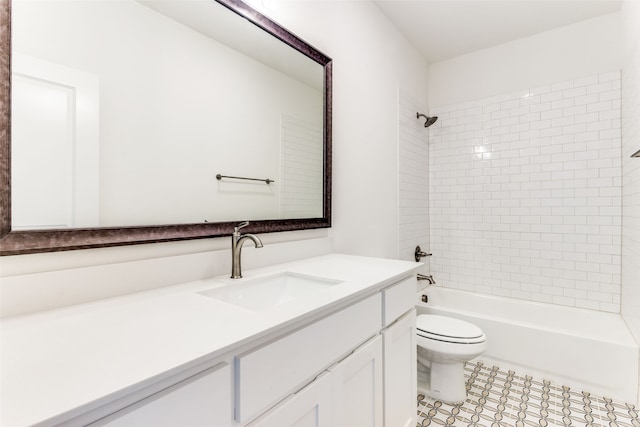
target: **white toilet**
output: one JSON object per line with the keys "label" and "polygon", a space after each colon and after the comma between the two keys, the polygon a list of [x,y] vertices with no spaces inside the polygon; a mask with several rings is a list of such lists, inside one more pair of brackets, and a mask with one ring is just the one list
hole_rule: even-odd
{"label": "white toilet", "polygon": [[447,402],[463,402],[466,398],[466,391],[464,375],[464,363],[482,354],[487,349],[486,336],[480,328],[470,323],[457,319],[443,316],[424,314],[417,317],[417,330],[418,362],[430,368],[430,386],[425,391],[430,397]]}

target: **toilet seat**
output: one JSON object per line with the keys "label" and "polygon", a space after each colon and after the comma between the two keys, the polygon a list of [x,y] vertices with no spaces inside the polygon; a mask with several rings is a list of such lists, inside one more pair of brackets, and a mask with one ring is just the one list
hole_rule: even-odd
{"label": "toilet seat", "polygon": [[476,344],[486,342],[486,337],[480,328],[470,323],[457,319],[443,316],[423,314],[417,317],[416,323],[418,336],[428,339],[455,344]]}

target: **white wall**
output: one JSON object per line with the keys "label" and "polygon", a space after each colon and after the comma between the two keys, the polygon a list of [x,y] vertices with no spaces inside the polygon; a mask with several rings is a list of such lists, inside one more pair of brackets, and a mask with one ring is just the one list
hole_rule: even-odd
{"label": "white wall", "polygon": [[619,14],[613,13],[510,42],[430,65],[429,70],[429,105],[450,105],[469,100],[477,99],[557,82],[565,81],[609,71],[620,68],[620,33]]}
{"label": "white wall", "polygon": [[622,275],[621,279],[622,295],[622,303],[621,312],[636,340],[640,343],[640,183],[640,158],[628,157],[640,149],[640,3],[625,1],[622,6],[621,13],[623,28],[623,41],[624,53],[622,70],[622,194],[623,198],[622,211]]}
{"label": "white wall", "polygon": [[[420,247],[423,252],[430,252],[429,221],[429,151],[428,140],[429,130],[424,127],[424,118],[416,119],[416,113],[426,114],[427,109],[410,93],[400,90],[398,95],[399,109],[398,113],[399,131],[399,238],[399,259],[414,261],[416,245]],[[421,259],[425,264],[423,273],[428,273],[430,257]]]}
{"label": "white wall", "polygon": [[[248,247],[244,250],[243,267],[247,269],[266,263],[281,262],[328,251],[394,258],[398,255],[397,201],[398,197],[397,163],[398,137],[398,86],[425,102],[427,66],[417,53],[371,2],[284,2],[274,14],[275,19],[334,59],[333,87],[333,229],[264,235],[265,248],[258,250]],[[204,240],[7,257],[0,258],[1,287],[4,307],[20,306],[21,310],[29,310],[29,299],[41,309],[190,280],[194,278],[228,273],[230,269],[229,238]],[[159,268],[172,274],[155,274],[152,269]],[[42,272],[35,275],[26,275],[30,272]]]}
{"label": "white wall", "polygon": [[333,122],[334,136],[333,157],[334,213],[333,235],[337,251],[393,258],[398,257],[398,170],[397,166],[398,134],[398,86],[424,103],[426,99],[426,65],[413,49],[372,3],[356,1],[314,1],[310,2],[286,1],[272,15],[290,29],[306,38],[319,49],[328,53],[334,59],[334,95]]}

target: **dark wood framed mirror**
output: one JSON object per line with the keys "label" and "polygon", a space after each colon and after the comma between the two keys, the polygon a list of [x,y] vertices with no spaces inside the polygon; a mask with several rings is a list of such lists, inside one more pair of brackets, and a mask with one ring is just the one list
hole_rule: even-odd
{"label": "dark wood framed mirror", "polygon": [[[278,232],[331,227],[331,143],[332,63],[331,59],[264,15],[239,0],[208,0],[232,12],[237,22],[259,29],[280,44],[285,45],[321,67],[320,100],[322,114],[319,134],[322,141],[321,167],[321,204],[313,214],[297,217],[293,214],[256,217],[251,217],[244,212],[237,213],[225,213],[223,219],[214,218],[196,222],[182,219],[172,222],[153,219],[151,224],[123,220],[113,226],[104,224],[86,226],[44,227],[25,228],[17,226],[12,211],[12,156],[12,84],[13,78],[12,33],[12,3],[8,0],[0,0],[0,177],[0,256],[12,255],[160,242],[217,237],[231,234],[234,226],[240,221],[251,220],[251,225],[245,230],[254,233]],[[166,196],[163,202],[168,205],[179,203]],[[226,171],[215,170],[211,174],[220,174]],[[140,1],[141,5],[153,2]],[[227,175],[237,175],[230,171]]]}

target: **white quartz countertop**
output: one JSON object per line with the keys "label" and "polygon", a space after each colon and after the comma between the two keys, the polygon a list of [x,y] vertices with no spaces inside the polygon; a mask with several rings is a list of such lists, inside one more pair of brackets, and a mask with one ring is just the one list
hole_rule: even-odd
{"label": "white quartz countertop", "polygon": [[[4,427],[43,426],[56,424],[112,401],[197,363],[225,355],[251,342],[295,324],[314,320],[330,310],[338,309],[410,275],[421,265],[411,262],[335,254],[243,272],[244,279],[230,281],[227,275],[37,314],[6,319],[0,323],[1,345],[1,365],[0,424]],[[254,311],[203,296],[198,292],[222,286],[232,286],[278,272],[290,272],[338,280],[343,282],[311,295],[294,300],[263,311]]]}

